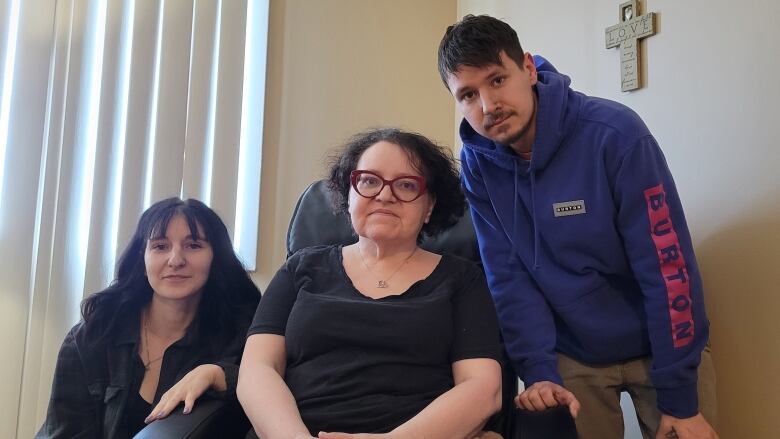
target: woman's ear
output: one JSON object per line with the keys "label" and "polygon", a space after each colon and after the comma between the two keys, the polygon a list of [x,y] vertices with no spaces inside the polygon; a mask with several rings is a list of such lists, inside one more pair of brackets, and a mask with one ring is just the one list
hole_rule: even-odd
{"label": "woman's ear", "polygon": [[436,203],[436,199],[432,198],[430,203],[424,219],[425,224],[429,223],[431,215]]}

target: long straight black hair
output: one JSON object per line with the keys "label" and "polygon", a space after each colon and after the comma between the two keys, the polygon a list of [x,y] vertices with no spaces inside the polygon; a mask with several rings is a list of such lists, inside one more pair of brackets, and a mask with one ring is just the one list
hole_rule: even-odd
{"label": "long straight black hair", "polygon": [[[148,240],[164,237],[169,223],[174,217],[182,216],[187,222],[191,235],[208,241],[213,251],[213,256],[208,279],[204,287],[197,314],[201,327],[213,334],[221,334],[231,338],[246,330],[260,299],[260,292],[254,284],[233,249],[226,226],[216,213],[200,201],[193,199],[183,200],[173,197],[155,203],[142,214],[132,237],[118,261],[115,278],[107,288],[84,299],[81,308],[87,338],[95,343],[101,341],[123,324],[137,324],[141,311],[151,300],[153,291],[146,276],[144,254]],[[199,225],[203,233],[199,233]]]}

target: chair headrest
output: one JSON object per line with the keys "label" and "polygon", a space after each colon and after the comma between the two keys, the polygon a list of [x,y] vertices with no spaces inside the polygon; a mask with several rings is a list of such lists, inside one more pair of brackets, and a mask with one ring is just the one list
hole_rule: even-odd
{"label": "chair headrest", "polygon": [[[289,225],[287,236],[287,257],[302,248],[317,245],[348,245],[357,241],[357,237],[353,232],[349,219],[344,215],[334,213],[332,209],[331,194],[324,179],[313,183],[304,191],[298,200]],[[421,244],[422,248],[440,254],[446,253],[458,256],[472,261],[481,265],[477,242],[470,216],[466,211],[454,226],[433,237],[426,237]]]}

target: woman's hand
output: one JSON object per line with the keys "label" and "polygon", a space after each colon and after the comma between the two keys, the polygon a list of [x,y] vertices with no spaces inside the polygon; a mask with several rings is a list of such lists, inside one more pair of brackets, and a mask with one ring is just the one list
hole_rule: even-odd
{"label": "woman's hand", "polygon": [[219,366],[212,364],[205,364],[197,367],[188,373],[178,382],[166,392],[162,396],[159,402],[145,420],[146,424],[165,417],[183,401],[184,405],[183,413],[188,414],[192,411],[196,399],[200,397],[207,389],[212,388],[217,391],[224,391],[227,387],[223,369]]}
{"label": "woman's hand", "polygon": [[318,439],[395,439],[390,433],[382,434],[355,434],[332,432],[320,432],[318,435]]}
{"label": "woman's hand", "polygon": [[[395,439],[392,433],[380,434],[358,434],[338,433],[320,432],[317,438],[312,439]],[[501,439],[500,435],[496,433],[483,431],[476,435],[473,439]],[[298,439],[308,439],[308,437],[304,438],[295,438]]]}
{"label": "woman's hand", "polygon": [[[392,433],[380,434],[358,434],[338,433],[320,432],[317,439],[395,439]],[[493,432],[485,432],[483,431],[476,435],[473,439],[501,439],[501,436]]]}

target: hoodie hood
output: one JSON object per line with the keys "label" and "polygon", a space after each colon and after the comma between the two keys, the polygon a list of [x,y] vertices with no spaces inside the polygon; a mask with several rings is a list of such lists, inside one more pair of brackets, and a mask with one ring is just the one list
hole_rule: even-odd
{"label": "hoodie hood", "polygon": [[520,174],[529,174],[545,168],[567,136],[574,128],[580,106],[577,93],[570,89],[570,78],[558,72],[552,64],[542,57],[535,54],[534,58],[538,79],[535,89],[537,97],[536,120],[536,135],[532,148],[532,158],[529,166],[515,165],[521,160],[508,145],[498,144],[478,134],[464,118],[460,124],[460,134],[464,148],[468,148],[502,168],[514,171],[516,166]]}
{"label": "hoodie hood", "polygon": [[[540,268],[539,253],[540,240],[537,219],[536,194],[536,173],[544,169],[555,155],[575,126],[582,100],[581,95],[570,89],[570,77],[559,73],[551,63],[541,56],[534,56],[538,79],[535,89],[537,98],[536,117],[536,128],[530,163],[525,162],[507,145],[499,144],[477,133],[464,118],[460,126],[460,134],[465,150],[469,150],[497,166],[513,173],[514,194],[517,194],[520,176],[526,177],[530,184],[530,194],[531,198],[529,207],[533,232],[533,270]],[[512,236],[516,236],[518,224],[518,197],[513,197]],[[517,240],[512,240],[511,254],[515,256],[517,249]]]}

